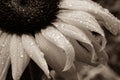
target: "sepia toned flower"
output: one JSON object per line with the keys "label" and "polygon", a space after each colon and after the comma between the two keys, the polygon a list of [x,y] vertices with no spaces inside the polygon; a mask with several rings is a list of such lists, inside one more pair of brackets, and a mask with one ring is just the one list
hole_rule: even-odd
{"label": "sepia toned flower", "polygon": [[78,74],[80,70],[80,68],[81,62],[87,64],[91,66],[96,66],[100,64],[106,65],[107,63],[108,57],[104,49],[106,46],[107,41],[105,36],[104,29],[104,28],[108,30],[111,34],[116,35],[120,33],[120,21],[110,13],[107,9],[103,8],[98,4],[90,0],[36,0],[4,0],[0,1],[0,52],[0,80],[5,80],[10,65],[11,63],[12,69],[12,74],[13,80],[20,80],[21,77],[23,73],[31,59],[41,68],[48,79],[53,78],[51,74],[51,72],[48,66],[57,73],[61,74],[69,75],[75,73],[73,78],[72,75],[69,80],[80,80],[77,78],[79,78]]}

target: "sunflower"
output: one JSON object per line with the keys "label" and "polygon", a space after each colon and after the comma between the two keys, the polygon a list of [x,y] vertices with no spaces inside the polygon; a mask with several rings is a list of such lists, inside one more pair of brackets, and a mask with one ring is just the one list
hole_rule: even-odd
{"label": "sunflower", "polygon": [[120,33],[120,21],[111,14],[108,10],[103,8],[98,4],[90,0],[1,0],[0,3],[0,80],[5,80],[6,78],[7,72],[10,65],[11,63],[12,68],[12,72],[13,80],[19,80],[23,73],[31,58],[42,70],[49,79],[51,78],[50,73],[48,66],[49,65],[51,69],[55,70],[57,73],[67,71],[72,68],[76,68],[75,64],[76,60],[78,62],[83,62],[93,66],[95,66],[99,64],[106,64],[108,58],[106,53],[104,49],[107,42],[105,36],[103,28],[105,28],[109,31],[114,35],[116,35]]}

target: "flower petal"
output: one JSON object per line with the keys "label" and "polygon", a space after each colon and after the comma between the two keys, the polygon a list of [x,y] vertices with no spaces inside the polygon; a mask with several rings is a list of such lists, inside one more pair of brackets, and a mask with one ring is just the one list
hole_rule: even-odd
{"label": "flower petal", "polygon": [[48,40],[57,46],[64,50],[66,54],[67,60],[63,71],[65,71],[69,69],[70,69],[73,64],[74,58],[75,58],[75,54],[73,46],[71,44],[59,31],[52,27],[48,27],[48,28],[44,30],[40,30],[42,31],[42,35]]}
{"label": "flower petal", "polygon": [[[82,42],[87,44],[88,45],[83,44],[84,46],[85,47],[92,53],[94,58],[92,59],[97,59],[97,57],[93,46],[91,42],[87,36],[84,32],[83,30],[79,29],[78,28],[71,25],[67,24],[63,22],[55,22],[57,23],[53,23],[57,28],[58,29],[65,35],[69,37],[77,40],[81,43]],[[93,63],[95,60],[92,60]],[[105,46],[105,45],[106,44],[102,45]],[[89,46],[89,47],[88,48],[88,46]],[[103,47],[102,48],[103,50]]]}
{"label": "flower petal", "polygon": [[10,43],[10,54],[11,58],[12,70],[13,79],[16,80],[20,80],[20,78],[22,75],[22,74],[27,66],[30,60],[29,56],[26,54],[23,48],[22,44],[21,37],[17,36],[18,35],[13,35]]}
{"label": "flower petal", "polygon": [[96,32],[102,35],[103,36],[104,36],[104,32],[94,17],[90,14],[86,12],[80,11],[72,11],[62,10],[60,14],[59,13],[58,17],[65,22],[73,25],[77,27],[79,27],[92,31]]}
{"label": "flower petal", "polygon": [[[62,0],[59,6],[61,9],[69,9],[80,10],[84,10],[85,11],[95,9],[93,10],[97,9],[95,10],[100,9],[103,8],[98,4],[90,0],[73,0],[75,1],[71,0]],[[96,7],[95,8],[95,6],[96,6]]]}
{"label": "flower petal", "polygon": [[93,44],[98,57],[99,63],[106,64],[108,60],[108,56],[106,52],[104,50],[100,50],[101,46],[100,45],[96,40],[94,36],[88,31],[89,32],[86,31],[87,34],[91,40]]}
{"label": "flower petal", "polygon": [[35,35],[36,41],[39,46],[40,49],[44,52],[47,63],[51,66],[50,67],[57,71],[62,71],[64,68],[66,60],[66,57],[64,51],[60,48],[53,44],[47,40],[39,33]]}
{"label": "flower petal", "polygon": [[5,80],[6,78],[7,73],[10,63],[9,49],[9,42],[11,41],[9,41],[11,37],[11,36],[5,33],[2,33],[0,37],[0,80]]}
{"label": "flower petal", "polygon": [[56,21],[58,22],[53,23],[55,27],[59,30],[61,31],[59,32],[61,32],[65,35],[69,37],[80,41],[81,42],[88,44],[93,47],[93,44],[92,46],[91,42],[85,33],[81,30],[76,27],[65,23],[60,21]]}
{"label": "flower petal", "polygon": [[46,61],[44,57],[44,53],[40,51],[40,50],[35,42],[34,38],[30,35],[22,35],[22,42],[23,46],[27,53],[36,63],[44,72],[48,78],[50,78],[49,73],[48,66]]}
{"label": "flower petal", "polygon": [[72,44],[75,50],[75,56],[77,61],[79,62],[88,63],[86,64],[95,65],[99,63],[92,63],[91,60],[92,56],[90,52],[80,45],[76,40],[70,39],[70,41]]}
{"label": "flower petal", "polygon": [[102,36],[101,39],[102,37],[102,50],[104,48],[106,44],[106,40],[105,37],[104,32],[100,26],[99,25],[95,18],[91,15],[85,12],[81,11],[71,11],[67,12],[63,11],[62,13],[58,15],[59,18],[65,22],[73,25],[81,29],[85,29],[89,30],[93,32],[95,32]]}
{"label": "flower petal", "polygon": [[93,43],[95,47],[96,52],[99,60],[99,63],[106,64],[107,64],[108,59],[108,55],[107,54],[104,50],[100,51],[99,50],[100,46],[98,42],[97,44],[97,41],[93,41]]}
{"label": "flower petal", "polygon": [[111,14],[110,13],[108,10],[103,8],[98,4],[90,0],[73,0],[75,1],[71,0],[62,0],[61,4],[60,5],[61,8],[71,9],[76,10],[80,10],[85,11],[90,13],[98,19],[102,21],[106,28],[107,29],[112,33],[115,35],[119,33],[120,33],[120,28],[119,24],[120,26],[120,21]]}
{"label": "flower petal", "polygon": [[120,20],[119,20],[115,17],[106,9],[102,10],[95,14],[95,15],[98,19],[99,20],[101,21],[105,28],[113,34],[115,35],[120,34],[120,25],[119,27],[120,23]]}

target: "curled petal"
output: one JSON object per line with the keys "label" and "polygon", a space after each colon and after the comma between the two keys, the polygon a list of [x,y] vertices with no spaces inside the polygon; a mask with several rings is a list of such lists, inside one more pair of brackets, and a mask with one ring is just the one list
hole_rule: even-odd
{"label": "curled petal", "polygon": [[13,79],[16,80],[20,80],[20,78],[22,75],[22,74],[27,66],[30,60],[29,56],[26,54],[23,48],[21,38],[19,36],[15,35],[13,35],[11,39],[10,46],[10,54],[11,58],[12,70]]}
{"label": "curled petal", "polygon": [[95,32],[102,36],[102,48],[104,48],[106,44],[106,40],[105,37],[104,32],[100,26],[99,25],[95,18],[91,15],[85,12],[81,11],[71,11],[67,12],[63,11],[60,15],[58,15],[59,18],[65,22],[73,25],[81,29],[85,29],[90,31]]}
{"label": "curled petal", "polygon": [[42,31],[42,35],[48,40],[57,46],[64,50],[67,58],[65,66],[63,70],[64,71],[68,70],[69,69],[70,69],[73,64],[74,59],[75,55],[74,49],[70,42],[62,35],[59,31],[52,27],[48,27],[47,29],[43,30]]}
{"label": "curled petal", "polygon": [[108,55],[107,54],[104,50],[100,51],[99,52],[100,47],[99,43],[96,42],[98,41],[93,41],[93,44],[94,46],[98,57],[99,63],[106,64],[107,64],[108,59]]}
{"label": "curled petal", "polygon": [[37,44],[38,44],[40,49],[44,52],[45,56],[47,62],[50,66],[52,68],[56,71],[60,71],[59,72],[63,70],[66,62],[66,56],[63,50],[50,42],[43,37],[40,33],[39,33],[35,35]]}
{"label": "curled petal", "polygon": [[77,61],[80,62],[86,63],[92,65],[98,64],[96,63],[92,63],[91,60],[92,56],[90,52],[88,51],[83,47],[76,41],[72,39],[70,39],[70,41],[72,44],[75,50],[75,56]]}
{"label": "curled petal", "polygon": [[65,22],[73,25],[77,27],[83,28],[88,30],[96,32],[103,36],[104,36],[104,32],[100,26],[99,25],[95,18],[90,14],[86,12],[80,11],[71,11],[63,10],[62,13],[59,14],[58,17]]}
{"label": "curled petal", "polygon": [[8,69],[10,64],[10,60],[9,49],[9,42],[11,41],[9,41],[11,37],[11,36],[5,33],[2,33],[0,37],[0,80],[6,80],[6,77]]}
{"label": "curled petal", "polygon": [[120,20],[119,20],[115,17],[106,9],[102,10],[99,12],[95,14],[96,18],[98,18],[98,20],[100,20],[107,30],[111,32],[111,33],[115,35],[120,34],[120,25],[119,27],[120,23]]}
{"label": "curled petal", "polygon": [[120,21],[111,14],[110,13],[108,10],[103,8],[98,4],[90,0],[73,0],[75,1],[71,0],[62,0],[61,4],[60,5],[61,8],[70,9],[76,10],[80,10],[85,11],[90,13],[94,16],[99,20],[102,21],[102,22],[106,28],[107,29],[112,33],[115,35],[120,33],[120,29],[119,24],[120,26]]}
{"label": "curled petal", "polygon": [[90,46],[94,46],[91,44],[91,42],[85,33],[81,30],[74,26],[67,24],[63,22],[58,21],[60,22],[56,21],[58,22],[53,23],[58,30],[60,30],[60,32],[61,32],[65,35],[74,39],[79,40],[79,41],[90,45]]}
{"label": "curled petal", "polygon": [[48,78],[50,78],[49,73],[48,66],[46,61],[44,57],[44,53],[40,51],[40,50],[35,42],[34,38],[32,36],[28,35],[22,35],[22,43],[24,48],[27,53],[36,63],[44,72]]}
{"label": "curled petal", "polygon": [[101,47],[99,43],[98,44],[98,40],[97,42],[96,39],[91,33],[86,31],[87,34],[91,40],[94,46],[95,50],[97,54],[99,63],[106,64],[108,60],[108,56],[106,52],[103,50],[99,50]]}
{"label": "curled petal", "polygon": [[[87,36],[84,32],[83,30],[77,28],[77,27],[61,22],[55,22],[57,23],[53,23],[57,28],[58,29],[65,35],[71,38],[78,40],[80,42],[82,42],[88,44],[87,47],[84,43],[84,47],[86,47],[93,55],[94,53],[93,57],[96,57],[92,59],[98,59],[97,58],[97,57],[93,46],[91,42]],[[90,48],[88,48],[89,45]],[[94,62],[95,60],[92,61]]]}

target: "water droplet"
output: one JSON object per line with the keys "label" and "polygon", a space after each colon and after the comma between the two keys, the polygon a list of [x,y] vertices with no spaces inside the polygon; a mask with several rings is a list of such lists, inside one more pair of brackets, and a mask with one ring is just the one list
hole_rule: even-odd
{"label": "water droplet", "polygon": [[25,55],[20,55],[21,58],[25,57],[23,56]]}
{"label": "water droplet", "polygon": [[3,64],[4,64],[4,62],[0,63]]}

